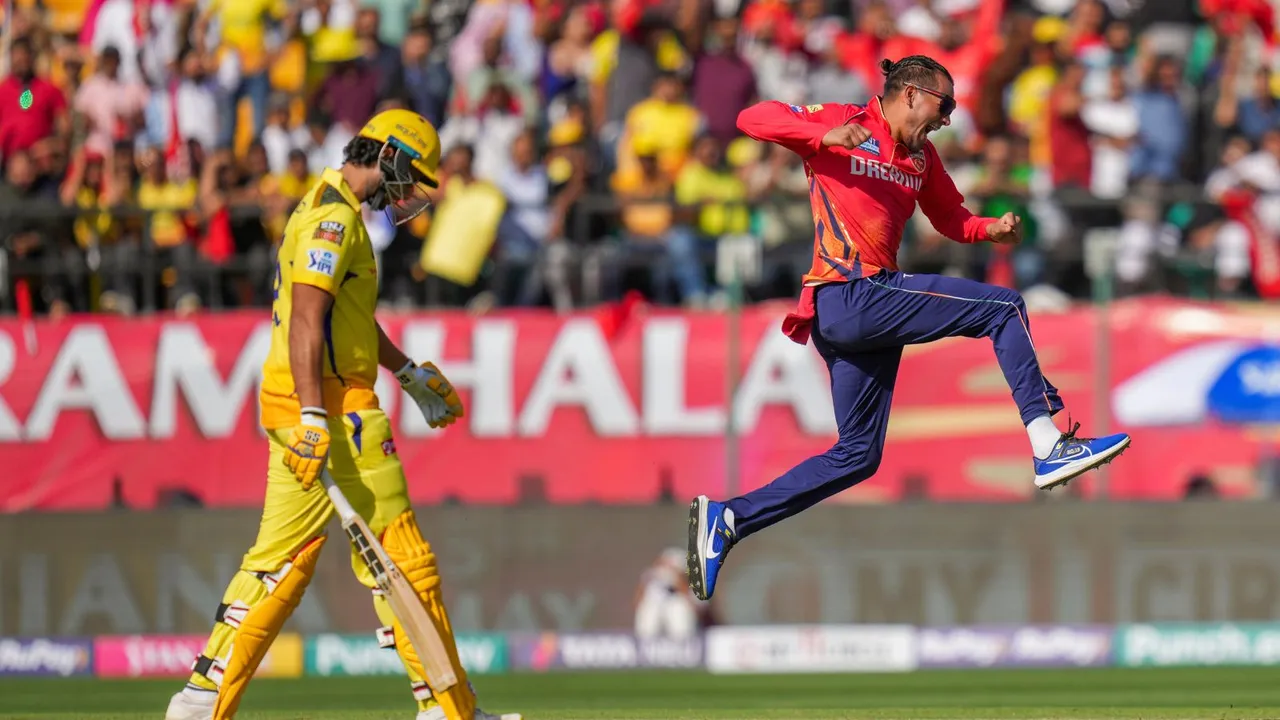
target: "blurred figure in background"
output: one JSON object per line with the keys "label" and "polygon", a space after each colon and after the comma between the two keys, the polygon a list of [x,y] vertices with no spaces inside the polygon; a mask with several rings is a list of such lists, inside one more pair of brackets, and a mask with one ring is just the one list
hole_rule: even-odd
{"label": "blurred figure in background", "polygon": [[637,147],[642,145],[655,151],[662,172],[673,178],[685,161],[694,139],[704,127],[705,119],[697,109],[686,100],[684,81],[675,73],[661,73],[654,82],[650,96],[630,109],[626,116],[623,133],[618,150],[617,167],[622,172],[635,167],[638,154]]}
{"label": "blurred figure in background", "polygon": [[[680,241],[691,245],[696,256],[691,273],[702,269],[701,257],[712,250],[716,251],[717,281],[724,287],[737,280],[748,286],[758,282],[760,274],[760,244],[751,233],[747,186],[743,179],[728,167],[720,140],[710,135],[703,135],[695,142],[691,158],[677,176],[675,184],[675,199],[680,211],[679,222],[672,232],[687,234],[687,238]],[[706,299],[703,295],[692,295],[684,298],[686,305],[698,305]]]}
{"label": "blurred figure in background", "polygon": [[355,25],[355,33],[360,46],[360,62],[371,71],[376,81],[375,89],[378,98],[386,98],[391,94],[402,72],[400,53],[396,47],[389,46],[380,39],[378,33],[381,22],[379,11],[375,8],[365,6],[358,10]]}
{"label": "blurred figure in background", "polygon": [[4,182],[0,184],[0,208],[22,207],[31,212],[29,216],[0,223],[0,247],[4,252],[6,276],[0,282],[5,288],[14,288],[19,281],[27,282],[34,308],[54,316],[61,316],[75,309],[73,302],[78,291],[82,289],[76,281],[83,277],[83,259],[76,249],[56,211],[59,207],[57,186],[39,182],[35,165],[28,151],[16,151],[9,156],[5,168]]}
{"label": "blurred figure in background", "polygon": [[734,18],[722,18],[714,20],[705,42],[704,51],[697,56],[694,62],[690,88],[692,104],[705,120],[705,131],[725,145],[740,135],[735,124],[738,113],[756,100],[758,95],[753,68],[741,55],[738,48],[738,20]]}
{"label": "blurred figure in background", "polygon": [[116,48],[107,46],[98,57],[96,72],[80,88],[75,98],[74,109],[86,121],[88,136],[84,143],[89,150],[104,154],[110,151],[115,141],[134,137],[144,126],[143,116],[149,97],[146,87],[139,82],[129,81],[120,76],[121,55]]}
{"label": "blurred figure in background", "polygon": [[655,639],[688,640],[694,638],[707,623],[709,603],[697,600],[689,589],[684,552],[678,548],[668,548],[643,572],[637,591],[634,628],[636,636],[642,639]]}
{"label": "blurred figure in background", "polygon": [[205,5],[194,32],[197,37],[207,36],[209,26],[215,22],[220,34],[222,58],[235,71],[229,74],[235,78],[227,98],[220,106],[218,146],[230,147],[237,133],[239,100],[247,98],[252,109],[252,137],[260,137],[265,124],[270,86],[268,70],[278,53],[270,33],[271,26],[285,20],[289,15],[288,3],[283,0],[213,0]]}
{"label": "blurred figure in background", "polygon": [[1079,118],[1092,135],[1092,152],[1090,190],[1098,198],[1121,199],[1127,190],[1130,173],[1130,149],[1139,129],[1137,109],[1128,91],[1123,65],[1115,65],[1108,72],[1109,85],[1105,95],[1086,99]]}
{"label": "blurred figure in background", "polygon": [[1002,136],[987,138],[978,179],[970,191],[977,204],[976,214],[986,217],[999,217],[1008,211],[1023,218],[1023,241],[1014,247],[996,245],[985,247],[987,257],[974,274],[984,277],[994,284],[1024,289],[1035,285],[1041,278],[1044,262],[1043,253],[1037,245],[1037,237],[1034,219],[1030,217],[1028,202],[1030,191],[1031,168],[1025,161],[1025,152],[1021,163],[1016,155],[1016,146],[1025,142]]}
{"label": "blurred figure in background", "polygon": [[506,84],[496,83],[487,86],[484,96],[471,114],[453,115],[440,131],[442,146],[446,151],[465,144],[475,150],[474,170],[477,176],[486,180],[497,181],[511,170],[511,147],[516,138],[525,128],[525,117],[521,114],[518,103]]}
{"label": "blurred figure in background", "polygon": [[408,32],[401,50],[402,75],[395,93],[408,99],[410,109],[426,118],[436,127],[443,127],[447,114],[447,109],[454,82],[444,61],[432,58],[433,38],[430,29],[424,26],[415,26]]}
{"label": "blurred figure in background", "polygon": [[[498,278],[493,282],[500,304],[528,307],[538,303],[548,282],[563,286],[567,281],[567,251],[561,242],[563,231],[563,211],[558,198],[552,196],[552,185],[540,153],[536,131],[527,130],[517,137],[512,146],[512,168],[495,181],[507,199],[507,208],[498,230]],[[568,288],[558,287],[551,291],[562,293]]]}
{"label": "blurred figure in background", "polygon": [[1143,89],[1134,95],[1133,99],[1139,119],[1139,128],[1131,162],[1131,174],[1134,179],[1147,179],[1163,183],[1171,182],[1181,178],[1180,164],[1187,145],[1189,130],[1189,121],[1180,97],[1182,85],[1180,65],[1175,58],[1166,56],[1156,59],[1149,77],[1144,79]]}
{"label": "blurred figure in background", "polygon": [[[34,49],[29,39],[17,38],[10,48],[9,75],[0,81],[0,106],[6,109],[0,113],[0,168],[10,155],[30,148],[39,141],[57,134],[67,136],[70,132],[67,100],[60,89],[36,73]],[[22,112],[23,97],[29,104]]]}
{"label": "blurred figure in background", "polygon": [[658,147],[643,143],[635,148],[637,165],[633,169],[621,170],[614,175],[612,186],[621,204],[621,237],[618,243],[602,247],[603,257],[595,259],[603,263],[600,276],[604,298],[617,300],[622,297],[625,270],[639,258],[652,258],[649,276],[650,297],[659,304],[674,304],[677,299],[696,306],[706,299],[706,286],[703,267],[699,257],[696,236],[685,228],[676,227],[672,204],[673,184],[671,177],[661,170]]}
{"label": "blurred figure in background", "polygon": [[138,208],[151,212],[145,242],[151,244],[163,271],[159,282],[169,296],[166,306],[181,315],[188,315],[199,309],[203,304],[196,285],[199,274],[198,254],[193,242],[196,234],[196,209],[199,196],[199,183],[193,178],[175,178],[170,176],[162,153],[156,148],[147,148],[140,157],[138,162],[142,169],[142,179],[137,191]]}

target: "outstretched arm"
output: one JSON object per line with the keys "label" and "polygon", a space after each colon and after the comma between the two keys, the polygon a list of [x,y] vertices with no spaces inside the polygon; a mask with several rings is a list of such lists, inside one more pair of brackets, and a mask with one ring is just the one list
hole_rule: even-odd
{"label": "outstretched arm", "polygon": [[849,106],[840,104],[799,106],[786,104],[778,101],[764,101],[742,110],[737,119],[738,128],[756,140],[778,144],[791,150],[807,160],[822,149],[824,137],[834,128],[844,125],[850,117]]}
{"label": "outstretched arm", "polygon": [[987,228],[995,223],[995,219],[975,216],[963,206],[964,198],[943,166],[937,153],[927,148],[927,165],[926,175],[918,201],[921,209],[939,233],[957,242],[964,243],[974,243],[990,239]]}

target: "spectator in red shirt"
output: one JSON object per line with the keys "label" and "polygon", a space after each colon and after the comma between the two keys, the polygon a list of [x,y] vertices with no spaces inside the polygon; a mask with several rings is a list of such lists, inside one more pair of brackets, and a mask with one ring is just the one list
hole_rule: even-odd
{"label": "spectator in red shirt", "polygon": [[738,51],[738,21],[734,18],[722,18],[715,21],[705,42],[706,46],[696,59],[691,80],[691,94],[693,103],[707,120],[707,131],[726,145],[739,135],[736,125],[737,114],[757,99],[756,81],[753,69]]}
{"label": "spectator in red shirt", "polygon": [[11,48],[11,74],[0,82],[0,163],[17,152],[29,149],[39,141],[57,134],[66,135],[69,130],[66,99],[58,88],[46,80],[36,76],[34,69],[34,51],[29,39],[19,38],[13,41]]}
{"label": "spectator in red shirt", "polygon": [[1052,175],[1055,187],[1061,188],[1072,186],[1085,189],[1090,188],[1092,168],[1092,151],[1089,131],[1081,117],[1083,106],[1083,84],[1085,77],[1085,67],[1075,61],[1066,66],[1062,76],[1052,92],[1049,104],[1049,134],[1052,151]]}

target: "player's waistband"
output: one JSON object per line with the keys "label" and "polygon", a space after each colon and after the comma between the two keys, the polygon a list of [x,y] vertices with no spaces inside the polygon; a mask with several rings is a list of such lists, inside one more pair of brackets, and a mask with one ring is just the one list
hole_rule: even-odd
{"label": "player's waistband", "polygon": [[888,267],[871,263],[864,258],[859,260],[852,268],[835,267],[819,256],[814,261],[808,273],[804,274],[802,278],[802,286],[813,287],[828,283],[850,282],[873,276],[883,271],[893,272],[898,271],[898,267]]}
{"label": "player's waistband", "polygon": [[[372,388],[346,386],[335,378],[325,378],[322,382],[322,391],[325,402],[325,410],[330,418],[357,411],[379,408],[378,397]],[[261,424],[267,430],[291,427],[297,424],[300,418],[301,406],[296,396],[274,393],[264,387],[260,392]]]}

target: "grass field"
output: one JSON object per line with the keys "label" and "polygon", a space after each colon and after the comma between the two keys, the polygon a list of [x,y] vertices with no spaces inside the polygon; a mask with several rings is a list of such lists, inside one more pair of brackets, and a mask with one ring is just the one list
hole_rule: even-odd
{"label": "grass field", "polygon": [[[1280,669],[1242,668],[1107,670],[936,671],[887,675],[715,676],[700,673],[648,672],[492,676],[474,679],[485,707],[491,711],[522,711],[528,720],[844,720],[1016,718],[1051,720],[1114,718],[1233,720],[1280,719]],[[404,682],[394,678],[330,678],[255,681],[237,720],[413,720]],[[160,720],[168,698],[181,681],[54,680],[0,680],[0,719]]]}

